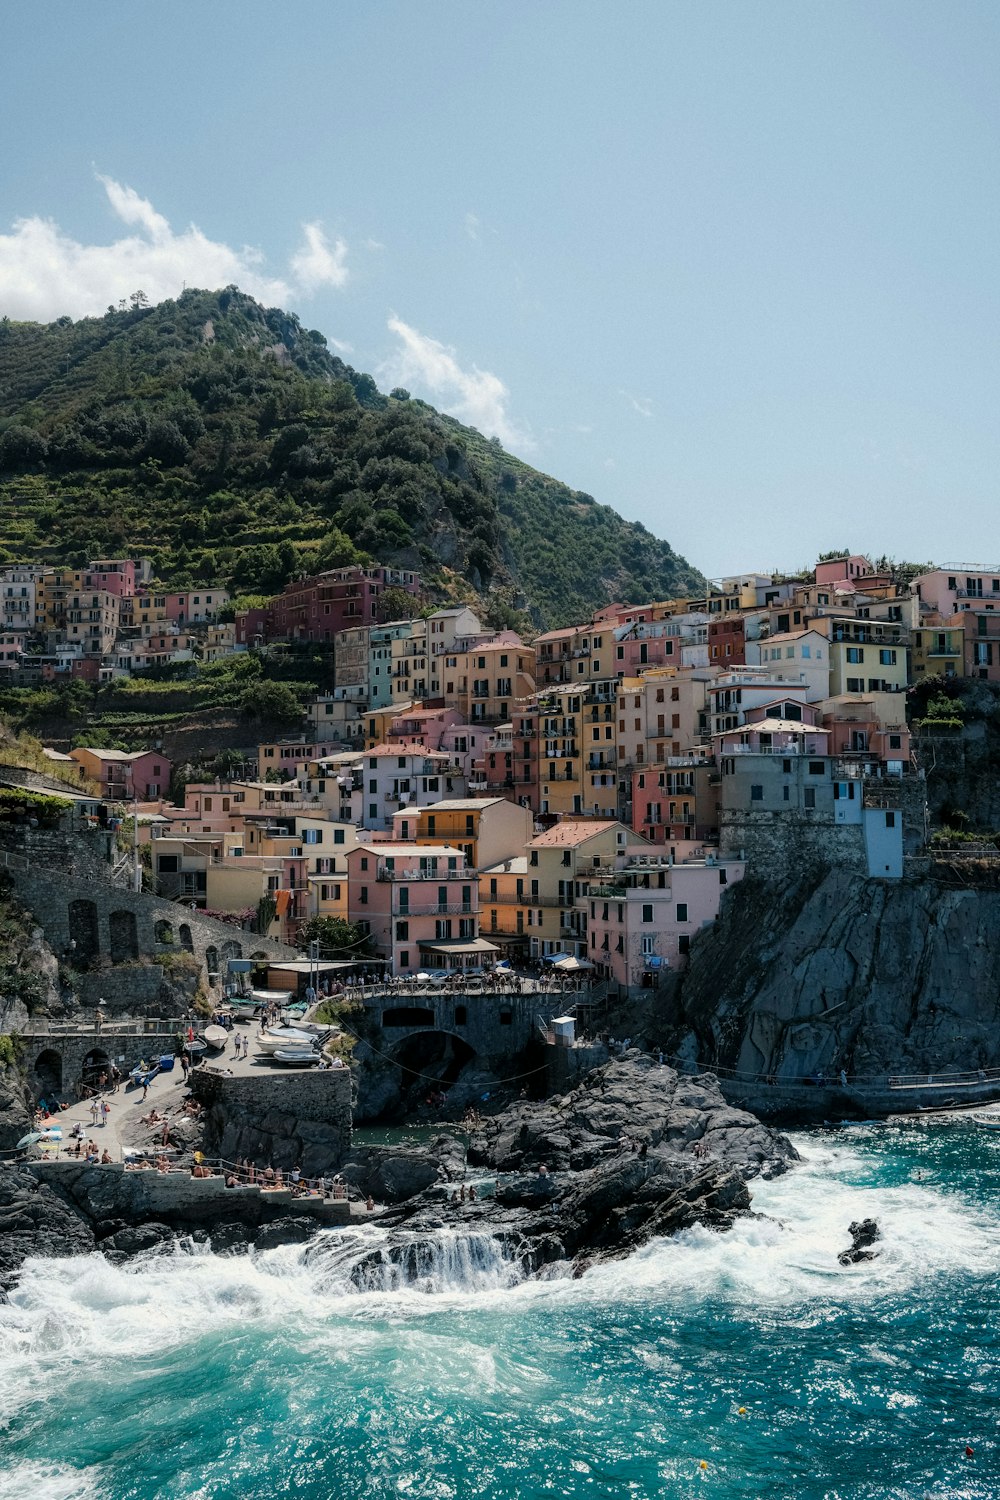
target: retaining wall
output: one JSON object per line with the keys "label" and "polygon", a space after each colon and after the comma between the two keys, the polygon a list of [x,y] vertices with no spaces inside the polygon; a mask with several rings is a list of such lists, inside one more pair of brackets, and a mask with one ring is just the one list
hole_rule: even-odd
{"label": "retaining wall", "polygon": [[349,1068],[339,1069],[271,1072],[262,1070],[249,1076],[230,1077],[207,1068],[193,1070],[190,1076],[191,1093],[206,1107],[205,1152],[236,1162],[245,1157],[260,1166],[300,1167],[307,1176],[330,1171],[338,1166],[350,1148],[352,1129],[352,1076]]}

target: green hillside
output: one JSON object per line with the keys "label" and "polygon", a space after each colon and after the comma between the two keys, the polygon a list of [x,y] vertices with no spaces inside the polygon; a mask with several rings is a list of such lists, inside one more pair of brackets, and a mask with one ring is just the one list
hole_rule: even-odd
{"label": "green hillside", "polygon": [[322,334],[304,329],[296,318],[229,288],[218,294],[193,290],[160,305],[110,308],[104,317],[39,325],[0,320],[0,563],[20,559],[79,564],[94,556],[149,555],[162,581],[179,587],[216,578],[238,592],[272,592],[297,573],[370,558],[420,570],[434,598],[483,597],[496,624],[525,607],[542,626],[566,623],[613,599],[635,601],[697,590],[704,581],[665,541],[505,453],[501,445],[398,390],[389,396],[329,352]]}

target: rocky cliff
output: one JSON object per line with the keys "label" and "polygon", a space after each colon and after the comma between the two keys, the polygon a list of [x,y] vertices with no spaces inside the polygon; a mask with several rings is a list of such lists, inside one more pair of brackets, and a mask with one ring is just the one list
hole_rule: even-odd
{"label": "rocky cliff", "polygon": [[651,1006],[646,1025],[652,1039],[691,1061],[788,1079],[844,1069],[853,1076],[969,1070],[1000,1066],[1000,891],[954,884],[946,875],[895,883],[871,881],[835,869],[777,882],[749,876],[728,895],[720,920],[694,943],[690,966]]}

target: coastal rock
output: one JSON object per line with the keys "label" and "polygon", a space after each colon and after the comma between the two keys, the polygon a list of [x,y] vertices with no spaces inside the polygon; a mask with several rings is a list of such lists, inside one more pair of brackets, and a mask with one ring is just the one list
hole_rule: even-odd
{"label": "coastal rock", "polygon": [[[964,1072],[1000,1066],[1000,890],[962,888],[957,878],[872,882],[843,869],[805,869],[798,874],[749,875],[728,893],[718,921],[698,936],[687,971],[669,978],[646,1017],[645,1032],[668,1052],[693,1059],[711,1059],[742,1074],[773,1078],[776,1083],[821,1075],[836,1081],[843,1067],[850,1080],[898,1074]],[[850,1113],[850,1090],[837,1107]]]}
{"label": "coastal rock", "polygon": [[0,1064],[0,1151],[12,1151],[17,1143],[32,1127],[32,1116],[29,1109],[22,1077],[15,1069],[4,1069]]}
{"label": "coastal rock", "polygon": [[559,1100],[522,1101],[482,1123],[470,1146],[469,1163],[496,1174],[495,1193],[456,1203],[439,1186],[380,1215],[380,1224],[398,1234],[378,1251],[379,1264],[392,1263],[405,1277],[408,1268],[427,1265],[442,1228],[492,1236],[531,1273],[550,1263],[581,1262],[627,1254],[654,1236],[668,1235],[698,1222],[722,1229],[750,1208],[749,1178],[784,1171],[797,1157],[790,1143],[748,1114],[727,1106],[713,1077],[683,1078],[640,1053],[631,1053],[594,1071],[572,1092]]}
{"label": "coastal rock", "polygon": [[441,1135],[427,1149],[415,1146],[389,1147],[355,1147],[340,1169],[341,1176],[364,1196],[370,1195],[379,1203],[400,1204],[439,1185],[460,1179],[465,1170],[465,1155],[462,1145],[453,1135]]}
{"label": "coastal rock", "polygon": [[864,1220],[852,1222],[847,1228],[852,1240],[852,1245],[838,1256],[839,1265],[845,1266],[875,1259],[878,1253],[868,1248],[882,1237],[877,1220],[869,1218]]}
{"label": "coastal rock", "polygon": [[21,1168],[0,1168],[0,1286],[10,1286],[24,1259],[30,1256],[62,1257],[92,1252],[96,1246],[93,1228],[84,1215],[31,1173]]}
{"label": "coastal rock", "polygon": [[136,1226],[127,1226],[117,1231],[101,1242],[102,1253],[116,1252],[123,1259],[173,1241],[174,1235],[173,1231],[168,1225],[156,1222],[149,1222]]}
{"label": "coastal rock", "polygon": [[499,1115],[483,1121],[469,1148],[469,1162],[509,1173],[545,1164],[549,1171],[587,1171],[619,1153],[663,1148],[667,1153],[696,1163],[711,1156],[749,1178],[760,1174],[779,1175],[797,1155],[787,1139],[762,1125],[752,1114],[727,1106],[712,1074],[690,1079],[636,1051],[591,1072],[577,1089],[560,1099],[540,1102],[521,1101]]}
{"label": "coastal rock", "polygon": [[314,1218],[306,1216],[281,1218],[257,1231],[254,1241],[256,1248],[263,1250],[276,1248],[284,1245],[304,1243],[317,1231],[317,1222]]}

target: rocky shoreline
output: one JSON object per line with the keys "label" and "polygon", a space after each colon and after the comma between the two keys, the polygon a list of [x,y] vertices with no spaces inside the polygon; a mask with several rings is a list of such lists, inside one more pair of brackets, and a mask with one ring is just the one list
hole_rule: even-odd
{"label": "rocky shoreline", "polygon": [[[597,1259],[626,1255],[647,1241],[699,1223],[723,1230],[751,1208],[750,1179],[784,1172],[797,1157],[791,1143],[750,1114],[727,1105],[712,1074],[689,1078],[636,1051],[594,1070],[567,1096],[540,1101],[520,1100],[476,1126],[466,1153],[454,1134],[443,1134],[428,1147],[357,1147],[340,1167],[353,1192],[377,1198],[378,1247],[359,1249],[351,1278],[364,1286],[377,1266],[395,1266],[405,1280],[421,1260],[421,1247],[446,1230],[490,1236],[526,1275],[557,1265],[575,1274]],[[43,1177],[20,1165],[0,1170],[0,1286],[10,1288],[27,1256],[70,1256],[99,1250],[116,1261],[190,1235],[222,1253],[306,1240],[318,1226],[291,1202],[271,1214],[260,1201],[216,1200],[209,1219],[186,1208],[168,1222],[143,1216],[133,1174],[110,1174],[100,1167],[82,1168],[69,1178]],[[477,1180],[481,1186],[474,1199],[463,1189]]]}

